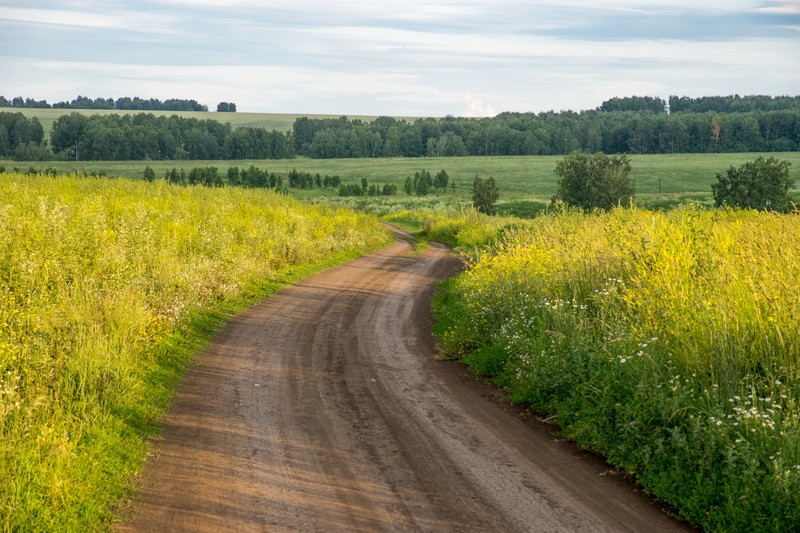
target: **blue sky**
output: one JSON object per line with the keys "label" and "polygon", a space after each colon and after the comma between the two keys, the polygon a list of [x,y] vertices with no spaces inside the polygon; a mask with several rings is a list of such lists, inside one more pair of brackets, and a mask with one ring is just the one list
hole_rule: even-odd
{"label": "blue sky", "polygon": [[800,95],[800,0],[767,1],[549,0],[517,1],[352,0],[341,2],[314,0],[0,0],[0,95],[29,97],[53,102],[83,97],[192,98],[214,109],[219,101],[234,101],[240,111],[350,115],[435,116],[489,116],[501,111],[590,110],[613,96],[693,96],[741,94]]}

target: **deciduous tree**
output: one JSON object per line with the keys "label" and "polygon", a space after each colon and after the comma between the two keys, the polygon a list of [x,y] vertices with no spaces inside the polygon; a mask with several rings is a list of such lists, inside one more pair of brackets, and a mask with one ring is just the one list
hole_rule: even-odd
{"label": "deciduous tree", "polygon": [[561,178],[559,182],[558,198],[567,204],[587,209],[609,209],[617,205],[628,205],[633,198],[635,191],[633,180],[629,177],[630,163],[628,156],[608,156],[601,152],[592,155],[576,151],[564,157],[556,166],[555,173]]}
{"label": "deciduous tree", "polygon": [[758,157],[755,161],[746,163],[737,168],[731,166],[725,175],[721,174],[716,175],[718,182],[711,185],[716,207],[725,205],[753,209],[783,211],[790,209],[791,205],[788,192],[795,182],[789,175],[790,162],[778,160],[773,157],[766,158]]}
{"label": "deciduous tree", "polygon": [[481,179],[476,173],[473,183],[473,206],[482,213],[489,215],[495,214],[495,204],[499,198],[499,189],[496,185],[495,181],[492,176],[485,180]]}

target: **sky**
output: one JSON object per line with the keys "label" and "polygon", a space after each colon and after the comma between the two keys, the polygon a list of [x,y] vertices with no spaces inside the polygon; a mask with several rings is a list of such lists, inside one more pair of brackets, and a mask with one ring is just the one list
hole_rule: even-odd
{"label": "sky", "polygon": [[347,0],[0,0],[0,95],[58,102],[81,96],[111,98],[127,97],[194,99],[214,110],[219,102],[235,102],[239,112],[390,116],[492,116],[503,111],[532,112],[594,109],[611,97],[644,96],[800,95],[800,0],[529,0]]}

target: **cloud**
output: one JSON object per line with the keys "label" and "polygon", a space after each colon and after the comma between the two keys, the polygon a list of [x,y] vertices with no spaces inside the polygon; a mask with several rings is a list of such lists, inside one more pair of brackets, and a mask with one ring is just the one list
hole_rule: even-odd
{"label": "cloud", "polygon": [[135,13],[127,12],[116,14],[49,9],[8,7],[0,6],[0,21],[8,22],[96,29],[107,30],[129,30],[143,32],[161,32],[168,29],[170,21],[162,17],[140,12]]}
{"label": "cloud", "polygon": [[[594,108],[609,97],[630,95],[789,94],[800,93],[798,1],[760,0],[607,0],[494,0],[347,0],[339,3],[320,0],[148,0],[142,3],[125,0],[0,0],[0,49],[5,50],[3,91],[53,101],[89,96],[186,97],[214,106],[219,101],[235,101],[240,111],[418,115],[464,114],[481,117],[504,111]],[[146,5],[147,13],[130,9],[136,5]]]}
{"label": "cloud", "polygon": [[476,98],[472,93],[468,92],[464,94],[464,101],[467,105],[467,110],[461,115],[465,117],[493,117],[498,114],[496,109],[490,105],[485,105],[481,99]]}
{"label": "cloud", "polygon": [[800,3],[796,2],[788,2],[784,1],[782,2],[770,2],[771,5],[756,8],[754,11],[762,13],[785,15],[800,15]]}

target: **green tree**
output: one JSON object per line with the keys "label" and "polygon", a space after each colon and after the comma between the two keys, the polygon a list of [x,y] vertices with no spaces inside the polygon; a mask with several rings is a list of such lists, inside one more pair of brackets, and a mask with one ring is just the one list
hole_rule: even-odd
{"label": "green tree", "polygon": [[610,209],[615,206],[629,204],[635,192],[634,182],[629,175],[631,168],[629,158],[624,155],[610,157],[601,152],[592,155],[577,151],[573,151],[557,164],[555,172],[560,178],[557,197],[566,204],[588,209]]}
{"label": "green tree", "polygon": [[146,166],[143,173],[143,176],[146,181],[150,182],[154,181],[155,177],[155,173],[153,169],[149,166]]}
{"label": "green tree", "polygon": [[777,160],[773,156],[766,159],[762,156],[737,168],[731,166],[725,175],[717,174],[718,183],[711,184],[716,206],[729,206],[765,210],[784,211],[791,208],[788,192],[795,182],[789,175],[790,162]]}
{"label": "green tree", "polygon": [[447,132],[438,137],[431,137],[427,139],[427,147],[426,152],[429,157],[462,156],[468,155],[468,150],[462,138],[458,135],[451,132]]}
{"label": "green tree", "polygon": [[33,142],[29,142],[24,144],[19,144],[14,151],[14,161],[49,161],[54,159],[54,155],[48,147]]}
{"label": "green tree", "polygon": [[430,189],[434,184],[433,179],[431,175],[427,170],[424,170],[419,172],[415,173],[413,184],[414,191],[416,195],[421,196],[425,196],[429,193]]}
{"label": "green tree", "polygon": [[473,183],[473,206],[480,212],[489,215],[495,214],[495,204],[499,198],[499,189],[496,185],[495,181],[492,176],[485,180],[481,179],[476,173]]}
{"label": "green tree", "polygon": [[226,177],[227,181],[230,186],[238,186],[241,184],[240,179],[240,172],[239,168],[234,166],[227,169]]}
{"label": "green tree", "polygon": [[448,173],[443,169],[438,172],[434,178],[434,185],[436,193],[445,192],[448,184],[449,178]]}
{"label": "green tree", "polygon": [[67,156],[74,155],[76,161],[80,160],[80,147],[86,135],[89,121],[87,117],[76,112],[67,115],[63,115],[56,120],[53,124],[51,132],[51,146],[54,152],[62,152]]}

